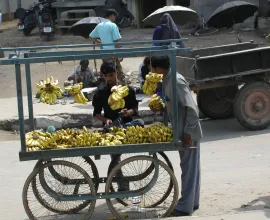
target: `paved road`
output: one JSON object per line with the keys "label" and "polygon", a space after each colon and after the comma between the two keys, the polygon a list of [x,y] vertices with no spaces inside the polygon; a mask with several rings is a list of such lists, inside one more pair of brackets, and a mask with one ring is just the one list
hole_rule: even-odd
{"label": "paved road", "polygon": [[[202,123],[205,137],[202,144],[202,178],[201,209],[194,215],[203,216],[218,216],[257,210],[264,214],[265,217],[270,218],[269,212],[270,206],[270,148],[269,142],[270,138],[269,129],[264,131],[256,132],[245,131],[235,120],[228,120],[224,121],[205,121]],[[1,173],[0,190],[1,198],[0,202],[1,220],[27,220],[21,201],[21,193],[24,182],[34,166],[35,162],[26,162],[20,163],[18,158],[19,144],[15,136],[11,136],[7,133],[0,132],[1,149],[0,160],[0,175]],[[106,219],[109,214],[108,210],[103,202],[97,204],[97,209],[92,219]],[[178,180],[180,176],[180,172],[178,167],[179,161],[178,155],[174,153],[167,153],[175,166]],[[109,157],[104,157],[101,161],[97,161],[97,165],[101,171],[101,175],[104,175],[109,161]]]}

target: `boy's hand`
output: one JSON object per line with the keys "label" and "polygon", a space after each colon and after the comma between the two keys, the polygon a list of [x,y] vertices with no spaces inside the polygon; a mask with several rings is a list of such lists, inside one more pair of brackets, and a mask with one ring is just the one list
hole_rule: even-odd
{"label": "boy's hand", "polygon": [[192,145],[192,138],[190,134],[184,134],[184,143],[186,147],[191,147]]}
{"label": "boy's hand", "polygon": [[108,119],[107,119],[105,123],[106,126],[110,126],[112,124],[112,120]]}
{"label": "boy's hand", "polygon": [[130,111],[126,109],[122,109],[124,110],[121,110],[121,114],[122,113],[124,117],[127,117],[131,115]]}

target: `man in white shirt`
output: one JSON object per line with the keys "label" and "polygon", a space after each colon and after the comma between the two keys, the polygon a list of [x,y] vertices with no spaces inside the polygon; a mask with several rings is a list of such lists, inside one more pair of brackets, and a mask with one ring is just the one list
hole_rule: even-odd
{"label": "man in white shirt", "polygon": [[[118,42],[122,38],[120,34],[119,29],[115,23],[114,23],[116,19],[117,15],[116,11],[112,9],[109,9],[106,13],[106,20],[103,22],[97,25],[95,29],[89,34],[90,38],[94,43],[99,44],[112,44]],[[116,68],[117,72],[118,80],[123,83],[126,83],[125,77],[119,60],[117,58],[116,61]],[[102,49],[113,49],[115,48],[114,44],[110,46],[103,46]],[[120,46],[115,46],[118,48],[120,48]],[[105,60],[103,61],[107,61],[109,60]]]}

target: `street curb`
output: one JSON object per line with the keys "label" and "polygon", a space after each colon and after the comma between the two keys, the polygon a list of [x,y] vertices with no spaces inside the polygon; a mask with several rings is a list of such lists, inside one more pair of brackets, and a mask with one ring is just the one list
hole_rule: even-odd
{"label": "street curb", "polygon": [[[34,120],[35,120],[35,129],[46,129],[52,125],[57,129],[76,128],[80,128],[84,126],[98,128],[102,127],[102,123],[98,121],[94,118],[92,114],[86,114],[80,113],[82,114],[70,113],[60,113],[62,114],[44,115],[37,115]],[[139,110],[139,116],[133,118],[138,118],[144,120],[145,124],[150,124],[156,122],[162,122],[163,118],[160,114],[154,113],[150,110]],[[19,130],[19,119],[17,118],[10,119],[0,120],[0,129],[3,130],[10,131]],[[28,131],[30,130],[29,119],[25,119],[25,130]]]}

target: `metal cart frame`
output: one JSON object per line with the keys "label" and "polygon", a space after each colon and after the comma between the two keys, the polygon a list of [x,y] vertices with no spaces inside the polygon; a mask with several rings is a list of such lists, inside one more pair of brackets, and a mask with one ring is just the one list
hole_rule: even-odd
{"label": "metal cart frame", "polygon": [[[99,193],[95,192],[91,195],[82,195],[78,194],[70,196],[59,195],[47,189],[48,194],[53,198],[58,201],[95,200],[100,199],[119,198],[134,197],[142,195],[147,192],[153,187],[157,180],[159,172],[159,163],[157,157],[157,152],[170,151],[180,151],[184,150],[181,143],[178,139],[178,132],[177,123],[173,124],[173,143],[163,143],[132,145],[90,147],[76,148],[57,150],[44,150],[27,152],[25,138],[25,134],[22,91],[21,67],[25,64],[28,103],[30,128],[33,130],[35,129],[32,97],[31,76],[31,64],[36,63],[42,63],[62,61],[71,61],[85,59],[104,59],[113,57],[118,58],[123,58],[147,56],[157,56],[166,55],[170,56],[172,77],[173,77],[172,84],[173,91],[176,91],[176,54],[181,51],[185,53],[188,49],[182,49],[176,48],[173,44],[182,40],[156,41],[154,42],[170,42],[171,46],[148,47],[128,48],[109,50],[71,51],[43,52],[30,52],[24,53],[24,58],[20,58],[17,51],[30,50],[36,50],[58,48],[71,48],[90,47],[103,46],[101,45],[70,45],[46,47],[8,48],[2,48],[1,51],[16,51],[15,56],[11,54],[12,59],[0,60],[0,65],[15,65],[17,96],[20,131],[21,150],[19,156],[20,161],[39,160],[39,161],[33,172],[40,172],[36,169],[42,169],[42,166],[47,166],[53,158],[83,157],[88,156],[94,156],[98,158],[102,155],[120,154],[129,153],[149,153],[153,155],[154,171],[153,179],[147,185],[138,191],[126,192]],[[173,116],[173,121],[178,121],[178,116],[177,93],[173,93],[172,102],[174,103]],[[152,41],[146,41],[142,42],[116,43],[123,45],[133,45],[152,44]],[[99,183],[103,183],[108,179],[105,177],[98,180]],[[168,115],[164,114],[164,124],[168,123],[167,116]],[[42,161],[47,163],[42,165]]]}

